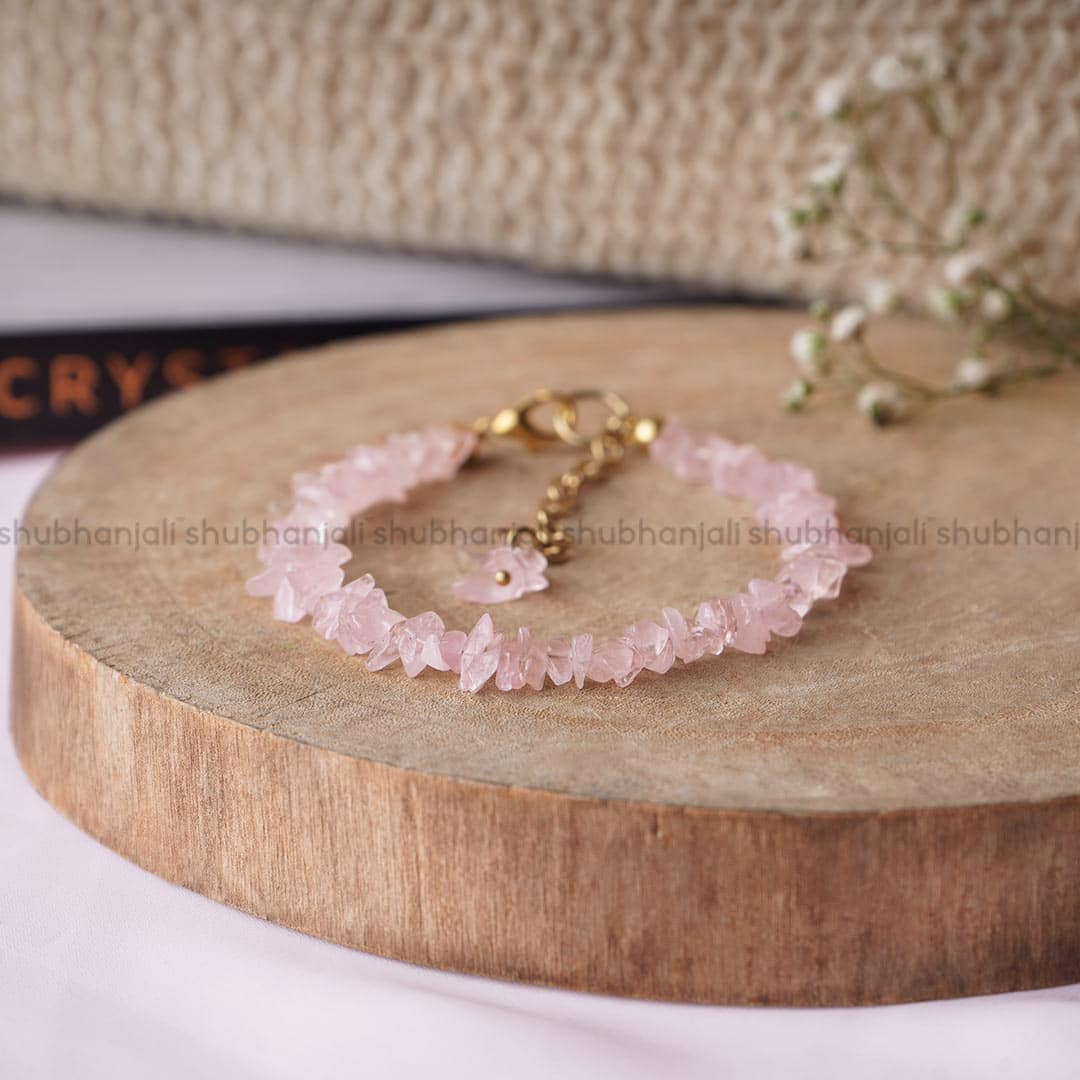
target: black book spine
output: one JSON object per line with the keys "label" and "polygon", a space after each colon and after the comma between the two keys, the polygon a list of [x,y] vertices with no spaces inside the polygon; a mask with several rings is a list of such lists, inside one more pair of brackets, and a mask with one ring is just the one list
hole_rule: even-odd
{"label": "black book spine", "polygon": [[124,412],[166,392],[190,386],[202,380],[298,349],[346,338],[394,331],[445,320],[425,319],[368,319],[120,329],[96,328],[78,331],[14,333],[0,334],[0,447],[13,447],[65,443],[79,439]]}

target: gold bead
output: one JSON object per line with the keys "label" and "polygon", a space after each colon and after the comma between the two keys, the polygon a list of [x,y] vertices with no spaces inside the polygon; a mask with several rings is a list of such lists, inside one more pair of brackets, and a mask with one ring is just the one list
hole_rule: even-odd
{"label": "gold bead", "polygon": [[654,418],[642,418],[637,420],[634,426],[633,435],[634,442],[640,445],[645,446],[649,445],[654,442],[658,435],[660,425],[658,420]]}
{"label": "gold bead", "polygon": [[503,408],[488,422],[488,430],[495,436],[506,436],[517,430],[520,424],[520,415],[517,409],[511,408]]}
{"label": "gold bead", "polygon": [[495,576],[495,580],[498,585],[503,586],[508,585],[511,580],[511,576],[510,572],[504,569],[496,570]]}

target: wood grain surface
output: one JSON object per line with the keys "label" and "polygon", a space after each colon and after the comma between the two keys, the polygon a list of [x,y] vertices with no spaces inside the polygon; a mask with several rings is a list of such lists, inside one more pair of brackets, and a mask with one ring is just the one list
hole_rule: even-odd
{"label": "wood grain surface", "polygon": [[[1077,547],[1080,384],[1065,379],[938,408],[905,427],[876,432],[850,409],[824,407],[793,419],[778,412],[776,394],[790,376],[785,344],[799,317],[770,311],[696,309],[501,320],[339,345],[230,377],[141,409],[70,452],[34,497],[18,562],[14,729],[20,759],[43,796],[96,838],[157,874],[258,915],[354,947],[440,967],[577,988],[674,1000],[852,1005],[981,993],[1080,980],[1080,579]],[[539,386],[612,386],[642,411],[674,415],[813,467],[847,523],[871,532],[875,563],[851,574],[841,599],[815,608],[798,639],[777,643],[766,657],[726,655],[631,686],[464,696],[448,676],[370,673],[303,625],[280,625],[242,586],[255,567],[253,535],[288,494],[290,475],[396,430],[487,414]],[[573,561],[552,570],[553,587],[495,612],[501,628],[608,633],[669,603],[685,608],[774,570],[778,549],[755,540],[746,507],[679,484],[642,458],[582,500],[583,541]],[[463,548],[437,533],[523,522],[567,456],[508,448],[458,478],[356,523],[350,576],[370,569],[399,611],[437,610],[465,629],[477,614],[448,591],[463,565]],[[879,346],[914,371],[947,377],[958,346],[943,330],[899,321],[882,329]]]}

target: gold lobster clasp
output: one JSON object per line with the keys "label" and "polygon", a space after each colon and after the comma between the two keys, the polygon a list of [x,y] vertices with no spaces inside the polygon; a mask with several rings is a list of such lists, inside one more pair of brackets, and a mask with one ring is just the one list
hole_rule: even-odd
{"label": "gold lobster clasp", "polygon": [[[537,450],[546,445],[559,442],[578,448],[589,447],[599,438],[615,438],[624,445],[647,445],[655,439],[660,423],[653,418],[639,418],[634,415],[627,401],[615,391],[598,389],[567,391],[539,389],[512,406],[501,410],[492,417],[478,420],[473,428],[479,435],[517,438],[531,450]],[[579,430],[579,404],[599,401],[608,411],[601,428],[593,433]],[[555,406],[548,428],[537,419],[538,411],[547,406]]]}
{"label": "gold lobster clasp", "polygon": [[[560,562],[569,557],[574,538],[564,524],[567,516],[575,509],[582,486],[602,479],[621,464],[628,449],[648,447],[658,435],[660,422],[657,418],[637,417],[622,396],[611,390],[587,389],[567,392],[541,389],[491,417],[477,420],[472,428],[479,437],[509,437],[519,440],[532,450],[559,443],[587,451],[587,456],[561,473],[548,484],[532,525],[511,527],[506,532],[506,544],[511,547],[529,546],[536,549],[550,562]],[[579,427],[579,406],[585,403],[600,403],[608,413],[594,430],[584,431]],[[554,406],[549,426],[543,425],[535,414],[546,406]]]}

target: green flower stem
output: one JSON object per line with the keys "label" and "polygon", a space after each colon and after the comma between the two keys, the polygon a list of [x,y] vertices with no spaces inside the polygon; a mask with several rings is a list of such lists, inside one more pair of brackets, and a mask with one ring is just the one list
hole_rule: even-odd
{"label": "green flower stem", "polygon": [[924,381],[887,367],[878,361],[864,340],[860,338],[855,344],[855,353],[858,362],[866,372],[875,378],[893,382],[914,396],[926,400],[932,399],[939,391],[932,385]]}
{"label": "green flower stem", "polygon": [[941,239],[936,229],[923,220],[906,206],[889,180],[868,138],[860,134],[855,143],[856,152],[855,163],[864,173],[871,188],[894,217],[907,222],[925,237],[931,245],[939,244]]}

